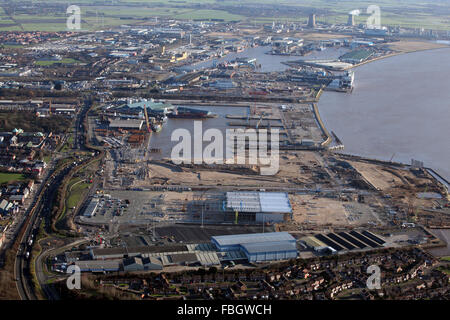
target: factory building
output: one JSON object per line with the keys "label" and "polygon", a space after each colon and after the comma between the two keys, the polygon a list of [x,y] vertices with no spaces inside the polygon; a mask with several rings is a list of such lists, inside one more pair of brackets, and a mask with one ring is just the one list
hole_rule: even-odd
{"label": "factory building", "polygon": [[144,122],[143,120],[134,120],[128,119],[130,120],[111,120],[109,126],[112,129],[130,129],[141,130]]}
{"label": "factory building", "polygon": [[148,99],[135,100],[137,99],[128,99],[126,103],[120,105],[115,107],[107,107],[105,110],[106,113],[112,116],[114,115],[118,115],[122,117],[139,118],[143,118],[144,114],[144,108],[148,108],[147,109],[149,116],[162,116],[168,113],[175,107],[169,103],[157,102],[152,99],[146,100]]}
{"label": "factory building", "polygon": [[[219,265],[221,260],[232,260],[238,258],[244,258],[243,254],[239,255],[233,253],[223,256],[222,255],[220,260],[214,246],[209,243],[205,244],[192,244],[182,245],[160,246],[119,247],[105,248],[90,248],[90,255],[92,260],[98,260],[129,259],[124,262],[124,267],[128,270],[139,269],[142,264],[145,270],[156,269],[156,259],[160,261],[162,266],[179,265],[197,265],[208,266]],[[132,258],[138,258],[133,260]]]}
{"label": "factory building", "polygon": [[89,260],[87,261],[77,261],[76,260],[75,265],[79,267],[81,272],[115,272],[120,271],[122,262],[122,260],[97,261]]}
{"label": "factory building", "polygon": [[97,198],[93,198],[89,204],[86,208],[83,215],[86,217],[93,217],[95,214],[99,204],[99,199]]}
{"label": "factory building", "polygon": [[249,262],[259,262],[266,261],[285,260],[297,257],[298,253],[296,246],[296,239],[286,232],[274,232],[270,233],[244,234],[237,235],[215,236],[211,238],[212,243],[216,246],[218,250],[223,252],[241,250],[244,254]]}
{"label": "factory building", "polygon": [[289,198],[287,193],[277,192],[226,192],[226,198],[223,204],[223,211],[228,212],[230,216],[235,216],[236,220],[241,221],[253,221],[267,223],[275,223],[284,221],[288,218],[292,218],[292,209]]}
{"label": "factory building", "polygon": [[303,243],[309,248],[318,253],[336,253],[336,249],[335,251],[332,247],[326,245],[326,244],[312,236],[308,236],[301,239],[300,238],[301,243]]}
{"label": "factory building", "polygon": [[158,259],[154,257],[129,257],[131,258],[127,258],[123,259],[123,265],[124,271],[131,272],[135,271],[154,270],[162,270],[163,268],[162,262]]}
{"label": "factory building", "polygon": [[241,245],[244,252],[249,262],[271,261],[278,260],[286,260],[297,257],[297,250],[296,245],[285,241],[280,242],[258,243],[250,243]]}

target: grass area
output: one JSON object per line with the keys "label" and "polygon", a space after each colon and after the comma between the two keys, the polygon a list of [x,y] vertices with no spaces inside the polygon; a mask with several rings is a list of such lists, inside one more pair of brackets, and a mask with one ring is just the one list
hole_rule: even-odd
{"label": "grass area", "polygon": [[70,150],[73,146],[74,137],[71,133],[67,139],[67,140],[59,151],[62,152],[66,152],[70,151]]}
{"label": "grass area", "polygon": [[438,267],[438,271],[439,270],[444,273],[448,275],[450,275],[450,267],[446,266],[448,267],[440,266],[442,267]]}
{"label": "grass area", "polygon": [[80,182],[81,180],[74,183],[78,183],[76,185],[72,184],[69,184],[69,186],[68,190],[70,190],[68,195],[69,195],[66,201],[67,205],[69,209],[77,206],[80,202],[84,193],[84,191],[90,187],[90,184],[85,182]]}
{"label": "grass area", "polygon": [[5,263],[4,267],[0,269],[0,300],[19,300],[20,297],[16,288],[16,284],[14,275],[14,271],[15,255],[17,251],[18,245],[17,243],[13,248],[6,253]]}
{"label": "grass area", "polygon": [[441,261],[450,262],[450,256],[446,256],[448,257],[443,257],[442,256]]}
{"label": "grass area", "polygon": [[66,216],[68,210],[77,207],[80,203],[83,197],[91,185],[82,179],[77,177],[70,180],[68,184],[67,189],[64,205],[60,215],[57,218],[57,223],[60,223]]}
{"label": "grass area", "polygon": [[[335,23],[346,23],[348,11],[360,10],[361,14],[355,18],[356,24],[365,23],[368,16],[367,9],[369,5],[376,4],[381,8],[381,25],[412,27],[420,27],[438,29],[450,29],[450,7],[444,2],[409,0],[396,1],[392,0],[377,0],[375,4],[372,0],[344,0],[340,1],[318,0],[285,0],[281,1],[273,0],[247,0],[243,3],[239,0],[184,0],[180,1],[164,0],[122,0],[110,5],[104,5],[94,0],[79,0],[75,3],[81,7],[82,30],[88,31],[101,29],[110,26],[115,26],[123,24],[138,24],[148,21],[148,17],[171,17],[175,19],[222,19],[226,21],[235,20],[249,20],[259,22],[266,22],[288,20],[292,21],[305,22],[311,9],[316,9],[318,22]],[[34,14],[18,14],[13,17],[20,25],[20,26],[12,26],[6,22],[13,21],[1,11],[5,27],[0,26],[0,31],[13,30],[19,30],[21,26],[25,30],[62,31],[66,30],[66,19],[68,15],[64,11],[59,12],[43,13],[39,11]],[[67,3],[67,0],[36,0],[35,3]],[[267,10],[272,3],[283,10],[274,9],[272,14]],[[264,11],[259,11],[262,6],[266,6]]]}
{"label": "grass area", "polygon": [[14,173],[0,173],[0,184],[13,182],[14,181],[23,181],[27,178],[22,174]]}
{"label": "grass area", "polygon": [[59,168],[63,166],[68,163],[72,162],[76,159],[72,157],[67,157],[69,158],[63,158],[58,160],[58,162],[57,162],[55,167],[58,168]]}
{"label": "grass area", "polygon": [[36,61],[35,64],[39,66],[50,66],[54,64],[73,64],[78,63],[80,62],[76,60],[71,58],[64,58],[64,59],[57,61],[59,60],[44,60]]}
{"label": "grass area", "polygon": [[174,14],[174,18],[179,19],[203,19],[207,20],[212,19],[220,19],[225,21],[229,21],[236,20],[234,21],[246,19],[245,18],[245,17],[240,15],[232,14],[229,13],[225,11],[217,10],[193,10],[191,11],[175,15]]}
{"label": "grass area", "polygon": [[47,155],[43,157],[43,161],[46,163],[50,163],[51,161],[52,156],[51,155]]}
{"label": "grass area", "polygon": [[4,220],[0,220],[0,226],[3,226],[4,227],[10,224],[11,220],[12,219],[2,219]]}
{"label": "grass area", "polygon": [[369,50],[362,50],[357,49],[359,50],[354,50],[345,54],[339,58],[344,59],[353,59],[363,61],[370,57],[373,53],[373,51]]}
{"label": "grass area", "polygon": [[70,136],[69,136],[68,140],[67,140],[69,144],[73,144],[74,140],[73,131],[72,131]]}
{"label": "grass area", "polygon": [[22,45],[16,45],[6,44],[2,44],[1,46],[2,48],[17,49],[25,47]]}

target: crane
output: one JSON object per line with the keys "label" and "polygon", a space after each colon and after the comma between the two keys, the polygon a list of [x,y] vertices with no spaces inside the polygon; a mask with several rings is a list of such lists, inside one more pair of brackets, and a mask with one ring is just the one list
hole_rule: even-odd
{"label": "crane", "polygon": [[392,162],[393,159],[396,154],[395,152],[394,152],[391,157],[389,161],[390,162]]}
{"label": "crane", "polygon": [[146,122],[147,130],[150,134],[151,131],[151,127],[150,126],[148,114],[146,105],[144,105],[144,113]]}
{"label": "crane", "polygon": [[261,124],[261,122],[264,115],[265,117],[266,113],[264,112],[263,111],[259,120],[256,125],[256,129],[258,129],[260,124]]}

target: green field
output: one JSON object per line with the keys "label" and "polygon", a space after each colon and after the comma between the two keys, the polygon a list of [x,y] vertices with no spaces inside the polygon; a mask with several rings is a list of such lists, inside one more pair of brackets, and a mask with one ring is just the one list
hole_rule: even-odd
{"label": "green field", "polygon": [[66,59],[58,60],[46,60],[36,61],[35,64],[39,66],[49,66],[57,63],[64,64],[69,64],[80,63],[77,60],[69,58],[64,58]]}
{"label": "green field", "polygon": [[[77,0],[69,3],[79,5],[81,9],[82,29],[86,31],[124,24],[141,24],[147,22],[150,17],[170,17],[174,19],[223,19],[224,21],[241,20],[258,23],[284,20],[305,22],[311,9],[317,12],[317,21],[331,23],[345,23],[349,12],[353,10],[360,10],[361,15],[356,17],[356,23],[365,23],[368,16],[366,11],[368,6],[374,4],[379,5],[381,12],[381,25],[430,28],[437,29],[450,29],[450,6],[443,2],[411,0],[379,0],[375,2],[367,0],[344,0],[340,1],[320,0],[306,0],[302,1],[294,0],[248,0],[244,1],[234,0],[184,0],[179,1],[161,0],[115,0],[110,2],[114,4],[102,5],[94,0]],[[20,13],[10,17],[0,8],[0,30],[29,30],[62,31],[66,30],[66,20],[68,16],[65,11],[42,14],[38,9],[34,12]],[[34,0],[35,6],[39,9],[39,3],[54,3],[66,5],[67,0]],[[273,14],[271,14],[272,7],[266,7],[264,12],[258,10],[271,4],[285,9],[280,11],[273,8]],[[251,9],[245,10],[240,10],[246,6]]]}
{"label": "green field", "polygon": [[23,181],[26,179],[24,175],[23,174],[11,173],[0,173],[0,184],[7,183],[15,181]]}
{"label": "green field", "polygon": [[439,267],[438,269],[444,273],[448,275],[450,275],[450,268],[448,267]]}
{"label": "green field", "polygon": [[[79,182],[82,180],[77,179],[73,179],[69,185],[68,191],[70,189],[69,196],[67,199],[67,207],[70,208],[76,207],[79,203],[86,189],[89,188],[90,184],[83,182]],[[73,184],[78,183],[75,185]]]}
{"label": "green field", "polygon": [[74,208],[79,205],[86,191],[90,186],[90,184],[79,178],[73,178],[68,185],[65,203],[64,207],[61,213],[58,217],[57,221],[60,222],[65,218],[67,213],[69,209]]}
{"label": "green field", "polygon": [[340,59],[350,59],[361,60],[361,61],[365,60],[370,57],[373,53],[373,51],[369,50],[354,50],[352,51],[347,53],[340,57]]}

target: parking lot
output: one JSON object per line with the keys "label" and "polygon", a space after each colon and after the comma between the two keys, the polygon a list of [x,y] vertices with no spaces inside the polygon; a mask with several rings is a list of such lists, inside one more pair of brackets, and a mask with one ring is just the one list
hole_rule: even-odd
{"label": "parking lot", "polygon": [[191,192],[172,192],[132,191],[128,191],[106,191],[102,194],[98,195],[99,199],[99,204],[93,217],[81,217],[82,221],[101,224],[107,224],[112,221],[120,223],[140,224],[153,223],[151,222],[177,221],[183,219],[185,215],[183,211],[183,207],[187,198],[193,199]]}

